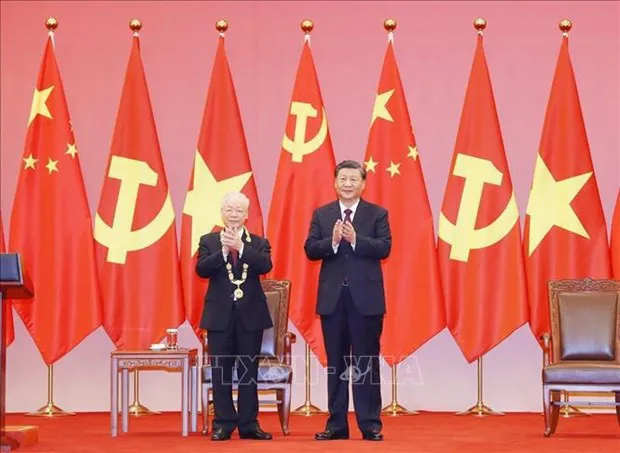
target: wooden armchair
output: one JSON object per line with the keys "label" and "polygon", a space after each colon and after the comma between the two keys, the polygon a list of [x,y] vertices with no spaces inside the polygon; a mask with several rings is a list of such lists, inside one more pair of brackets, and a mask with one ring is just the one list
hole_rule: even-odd
{"label": "wooden armchair", "polygon": [[[291,364],[291,346],[296,340],[296,336],[292,332],[287,332],[291,281],[283,280],[267,280],[262,280],[263,289],[267,297],[267,302],[274,327],[264,331],[262,342],[257,384],[259,391],[275,391],[276,400],[259,400],[259,404],[272,404],[276,402],[283,434],[289,435],[289,423],[293,370]],[[203,425],[202,432],[203,436],[208,433],[210,392],[212,388],[212,373],[206,332],[203,337],[203,357],[201,373]],[[233,372],[233,391],[238,389],[237,373]]]}
{"label": "wooden armchair", "polygon": [[556,431],[560,406],[568,403],[561,403],[560,396],[562,391],[615,392],[616,413],[620,425],[620,280],[593,280],[588,278],[581,280],[569,280],[549,281],[548,286],[551,332],[543,334],[544,362],[542,375],[545,428],[544,436],[548,437]]}

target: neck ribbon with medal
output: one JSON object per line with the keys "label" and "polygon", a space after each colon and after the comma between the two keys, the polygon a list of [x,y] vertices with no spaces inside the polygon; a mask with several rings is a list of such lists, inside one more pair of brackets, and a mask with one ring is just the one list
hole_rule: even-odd
{"label": "neck ribbon with medal", "polygon": [[[247,277],[247,271],[249,266],[247,263],[243,263],[242,267],[243,267],[241,279],[235,279],[232,270],[232,264],[228,263],[227,262],[226,267],[228,274],[229,281],[233,284],[237,286],[233,293],[233,300],[236,301],[243,298],[245,292],[239,287],[246,281]],[[246,242],[249,243],[251,242],[250,234],[245,226],[242,226],[243,229],[246,236]]]}

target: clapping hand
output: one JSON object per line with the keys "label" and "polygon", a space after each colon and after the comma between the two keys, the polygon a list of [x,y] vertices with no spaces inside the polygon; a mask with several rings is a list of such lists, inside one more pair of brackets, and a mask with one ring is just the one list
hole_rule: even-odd
{"label": "clapping hand", "polygon": [[356,242],[356,232],[352,224],[348,221],[342,224],[342,237],[347,240],[350,244],[354,245]]}
{"label": "clapping hand", "polygon": [[242,248],[243,244],[239,236],[236,228],[227,227],[221,232],[221,236],[222,248],[224,253],[228,253],[231,249],[238,251]]}
{"label": "clapping hand", "polygon": [[332,237],[332,244],[334,247],[338,245],[341,241],[343,236],[343,223],[341,219],[338,219],[335,223],[334,225]]}

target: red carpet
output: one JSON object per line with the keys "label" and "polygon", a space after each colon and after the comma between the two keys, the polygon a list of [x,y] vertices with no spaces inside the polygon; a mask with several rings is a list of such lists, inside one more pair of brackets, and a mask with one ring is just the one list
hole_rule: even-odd
{"label": "red carpet", "polygon": [[384,432],[386,439],[383,444],[361,441],[352,415],[350,419],[352,440],[346,441],[317,442],[313,440],[314,433],[324,427],[325,417],[291,417],[291,437],[282,437],[275,413],[260,414],[261,427],[275,435],[274,440],[265,442],[240,440],[235,432],[231,441],[215,443],[199,434],[193,434],[186,438],[180,436],[180,414],[170,413],[150,417],[130,418],[130,431],[115,438],[109,437],[109,414],[97,413],[57,419],[42,419],[9,414],[7,425],[39,425],[39,442],[36,446],[18,449],[17,452],[75,453],[126,452],[200,452],[212,450],[218,452],[239,451],[274,452],[279,451],[302,452],[319,451],[323,453],[351,451],[382,451],[415,453],[432,452],[517,452],[522,453],[549,452],[605,452],[620,453],[620,428],[615,415],[598,415],[560,420],[556,434],[550,438],[543,438],[543,417],[537,414],[511,414],[501,417],[484,418],[460,417],[446,413],[428,413],[407,417],[384,417]]}

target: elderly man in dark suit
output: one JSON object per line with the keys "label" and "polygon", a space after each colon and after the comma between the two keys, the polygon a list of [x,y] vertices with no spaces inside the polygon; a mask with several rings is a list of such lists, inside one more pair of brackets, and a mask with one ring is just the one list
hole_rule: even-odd
{"label": "elderly man in dark suit", "polygon": [[379,364],[380,340],[385,310],[385,300],[381,260],[387,258],[391,249],[391,235],[387,210],[360,198],[365,185],[366,172],[357,161],[343,161],[335,169],[335,184],[338,200],[318,208],[314,211],[305,247],[306,254],[310,260],[322,260],[319,281],[316,313],[320,314],[328,364],[328,403],[330,415],[325,430],[315,435],[316,440],[345,439],[349,437],[347,415],[349,402],[348,385],[351,374],[354,405],[358,426],[365,440],[382,441],[380,413],[381,403]]}
{"label": "elderly man in dark suit", "polygon": [[[225,195],[221,203],[221,212],[225,227],[221,232],[208,233],[200,238],[196,271],[199,276],[210,280],[205,299],[205,305],[200,325],[206,331],[210,354],[213,359],[212,375],[215,413],[213,424],[212,440],[229,440],[233,431],[238,428],[241,439],[270,440],[272,436],[261,429],[257,421],[258,409],[257,378],[258,362],[264,329],[272,327],[272,323],[259,275],[268,273],[272,267],[270,244],[267,239],[249,233],[244,224],[248,216],[249,200],[243,193],[233,192]],[[233,368],[238,359],[237,371],[239,375],[238,404],[238,414],[233,404],[232,392]]]}

